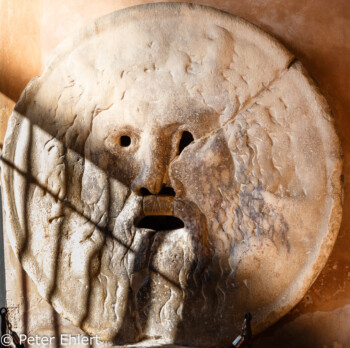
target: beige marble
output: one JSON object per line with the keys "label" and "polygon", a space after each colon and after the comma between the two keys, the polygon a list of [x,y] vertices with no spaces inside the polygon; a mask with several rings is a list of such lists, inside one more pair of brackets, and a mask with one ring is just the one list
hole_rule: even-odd
{"label": "beige marble", "polygon": [[[240,19],[213,10],[184,5],[159,5],[130,9],[104,18],[61,46],[40,78],[32,81],[23,95],[11,120],[5,146],[2,185],[5,191],[5,215],[12,245],[23,266],[38,287],[40,294],[50,302],[58,312],[86,331],[107,340],[132,341],[159,336],[167,341],[198,346],[226,346],[239,330],[243,314],[248,310],[253,313],[254,332],[258,332],[277,320],[299,301],[322,268],[332,248],[339,226],[341,213],[340,148],[327,105],[294,57],[271,37]],[[174,216],[183,221],[185,227],[155,232],[139,225],[145,215]],[[181,152],[179,148],[184,131],[192,133],[193,139]],[[176,194],[157,197],[163,185],[173,188]],[[145,188],[153,195],[144,196]]]}

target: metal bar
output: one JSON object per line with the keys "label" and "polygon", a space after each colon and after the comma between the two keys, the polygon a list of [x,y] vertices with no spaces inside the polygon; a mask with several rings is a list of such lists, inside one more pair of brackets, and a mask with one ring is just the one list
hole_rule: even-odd
{"label": "metal bar", "polygon": [[0,192],[0,307],[6,307],[6,283],[5,266],[4,245],[4,239],[3,232],[4,234],[3,224],[2,207],[1,190]]}

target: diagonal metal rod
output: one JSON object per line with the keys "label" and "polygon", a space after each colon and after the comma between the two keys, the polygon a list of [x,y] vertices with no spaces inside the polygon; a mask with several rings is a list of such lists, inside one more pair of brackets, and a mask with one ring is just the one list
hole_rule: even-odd
{"label": "diagonal metal rod", "polygon": [[4,239],[3,232],[4,234],[2,212],[2,207],[1,190],[0,193],[0,307],[6,307],[6,286],[5,267],[4,246]]}

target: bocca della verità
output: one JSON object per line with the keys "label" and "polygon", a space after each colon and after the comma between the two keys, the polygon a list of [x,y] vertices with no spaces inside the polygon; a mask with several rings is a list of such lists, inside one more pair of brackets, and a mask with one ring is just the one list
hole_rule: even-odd
{"label": "bocca della verit\u00e0", "polygon": [[116,12],[97,20],[78,34],[61,44],[40,77],[31,81],[23,93],[10,119],[3,152],[2,181],[6,226],[12,246],[24,269],[35,283],[41,296],[47,300],[59,314],[89,334],[120,345],[144,341],[202,347],[227,347],[240,331],[244,313],[251,312],[253,333],[258,333],[284,315],[301,299],[324,265],[337,235],[341,216],[341,151],[328,106],[298,60],[273,38],[240,18],[206,7],[178,3],[139,6]]}

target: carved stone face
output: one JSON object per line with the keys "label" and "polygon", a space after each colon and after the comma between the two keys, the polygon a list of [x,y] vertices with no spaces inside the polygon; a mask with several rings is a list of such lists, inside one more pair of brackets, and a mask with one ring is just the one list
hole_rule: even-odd
{"label": "carved stone face", "polygon": [[7,225],[13,247],[26,270],[38,287],[40,294],[50,302],[58,312],[89,333],[117,343],[134,342],[148,338],[203,347],[228,346],[235,334],[239,332],[244,313],[252,311],[254,331],[258,332],[278,319],[299,301],[322,267],[332,247],[340,222],[340,180],[341,164],[339,143],[325,102],[308,79],[299,62],[273,39],[240,19],[206,8],[182,4],[139,6],[104,17],[62,46],[42,76],[28,86],[12,116],[5,144],[2,181]]}
{"label": "carved stone face", "polygon": [[[168,71],[164,74],[157,72],[155,73],[147,73],[148,76],[140,76],[141,82],[129,85],[120,105],[113,105],[105,111],[101,111],[94,121],[85,148],[85,156],[111,175],[130,188],[138,195],[142,195],[141,188],[146,189],[153,194],[158,194],[164,185],[169,187],[170,181],[168,173],[170,163],[178,158],[181,150],[193,140],[206,136],[215,129],[220,127],[218,114],[207,105],[202,102],[190,97],[184,101],[183,92],[173,83],[167,82],[166,90],[168,94],[164,94],[164,81],[167,77]],[[155,90],[142,96],[138,91],[149,91],[151,86]],[[156,81],[160,76],[161,82]]]}

